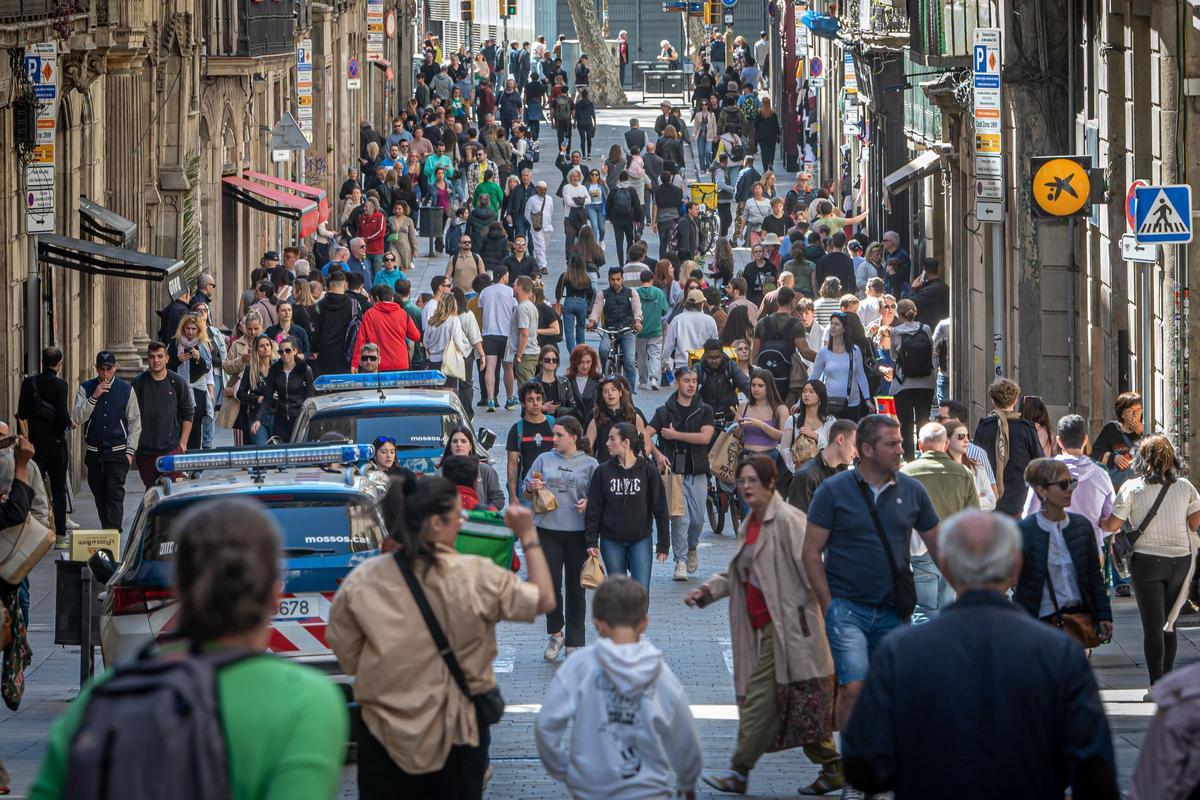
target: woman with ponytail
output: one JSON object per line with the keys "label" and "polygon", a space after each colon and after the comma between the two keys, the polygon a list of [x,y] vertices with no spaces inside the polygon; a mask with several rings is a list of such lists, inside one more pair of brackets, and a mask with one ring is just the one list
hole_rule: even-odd
{"label": "woman with ponytail", "polygon": [[[459,492],[451,482],[442,477],[407,478],[393,480],[381,504],[390,535],[389,553],[370,559],[351,572],[333,600],[327,632],[328,641],[345,673],[355,677],[355,698],[361,707],[363,723],[358,741],[358,790],[362,800],[402,797],[435,797],[450,800],[476,800],[482,796],[483,778],[488,762],[489,729],[503,709],[491,664],[497,653],[495,626],[499,620],[531,621],[555,608],[554,589],[530,511],[513,505],[506,510],[505,521],[521,541],[530,580],[526,582],[485,558],[457,553],[453,546],[464,519]],[[430,611],[439,634],[450,647],[442,656],[421,607]],[[452,669],[465,678],[465,691],[453,676]]]}
{"label": "woman with ponytail", "polygon": [[[605,447],[611,458],[595,470],[590,484],[585,511],[585,534],[589,555],[600,555],[609,575],[631,575],[649,592],[653,550],[659,561],[667,561],[669,549],[669,520],[664,485],[656,467],[642,456],[643,437],[635,426],[627,422],[618,422],[610,428]],[[651,545],[651,520],[657,523],[657,543]]]}
{"label": "woman with ponytail", "polygon": [[[589,447],[580,422],[574,417],[566,416],[558,419],[553,429],[553,450],[539,455],[534,461],[521,488],[524,496],[532,502],[536,492],[544,489],[554,494],[556,510],[534,515],[540,540],[543,544],[554,588],[556,607],[546,618],[549,641],[543,655],[546,661],[556,661],[565,644],[567,656],[585,645],[585,623],[586,603],[585,592],[580,579],[587,552],[584,534],[584,514],[590,481],[598,465],[596,459],[589,455]],[[566,592],[561,592],[565,575]]]}

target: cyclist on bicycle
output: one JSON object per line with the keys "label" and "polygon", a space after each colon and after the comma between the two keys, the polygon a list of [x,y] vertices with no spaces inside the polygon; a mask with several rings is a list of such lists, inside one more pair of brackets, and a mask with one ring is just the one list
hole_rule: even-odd
{"label": "cyclist on bicycle", "polygon": [[[623,364],[623,372],[630,385],[634,387],[637,383],[636,352],[636,334],[642,330],[642,313],[640,300],[636,292],[624,285],[623,270],[621,266],[612,266],[608,272],[609,287],[597,294],[587,326],[590,330],[596,328],[602,316],[606,328],[615,333],[611,338],[619,340]],[[599,352],[602,363],[608,371],[608,358],[611,345],[610,337],[602,336]]]}
{"label": "cyclist on bicycle", "polygon": [[697,364],[700,399],[714,409],[717,433],[721,431],[733,417],[738,401],[738,391],[748,398],[750,393],[750,379],[724,351],[720,339],[710,338],[704,344],[704,355]]}

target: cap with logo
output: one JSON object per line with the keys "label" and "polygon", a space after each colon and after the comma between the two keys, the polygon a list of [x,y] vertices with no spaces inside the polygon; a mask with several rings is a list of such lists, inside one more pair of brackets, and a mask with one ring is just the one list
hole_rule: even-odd
{"label": "cap with logo", "polygon": [[263,261],[278,261],[279,257],[278,253],[272,250],[265,252],[262,258]]}
{"label": "cap with logo", "polygon": [[105,367],[116,366],[117,361],[115,355],[109,351],[105,350],[97,353],[95,360],[95,366],[100,367]]}

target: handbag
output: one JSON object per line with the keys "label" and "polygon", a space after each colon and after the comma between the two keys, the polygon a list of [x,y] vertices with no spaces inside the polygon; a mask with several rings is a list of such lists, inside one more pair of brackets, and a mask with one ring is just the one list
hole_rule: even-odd
{"label": "handbag", "polygon": [[1059,607],[1052,581],[1047,570],[1046,579],[1046,584],[1054,611],[1051,617],[1052,624],[1077,641],[1085,648],[1093,648],[1098,646],[1102,643],[1097,630],[1097,625],[1092,613],[1085,611],[1064,611]]}
{"label": "handbag", "polygon": [[463,693],[470,699],[476,710],[479,722],[482,726],[492,726],[500,720],[504,711],[504,700],[497,685],[480,695],[471,695],[463,672],[444,632],[430,606],[428,600],[410,565],[397,550],[393,555],[417,604],[429,632],[453,679]]}
{"label": "handbag", "polygon": [[793,417],[793,439],[790,450],[796,469],[814,457],[818,451],[816,442],[799,433],[799,429],[802,425],[803,411]]}
{"label": "handbag", "polygon": [[[869,512],[892,573],[894,587],[896,611],[901,623],[908,624],[917,605],[917,597],[914,578],[911,569],[902,569],[896,562],[891,548],[888,543],[876,506],[866,485],[862,480],[855,476],[855,481],[859,488]],[[907,560],[904,566],[908,567]]]}
{"label": "handbag", "polygon": [[606,576],[605,570],[602,561],[599,556],[594,555],[590,555],[582,567],[580,581],[581,586],[586,589],[595,589],[602,583]]}
{"label": "handbag", "polygon": [[452,335],[451,335],[443,354],[442,371],[446,376],[459,379],[465,379],[467,376],[466,364],[462,353],[460,353]]}
{"label": "handbag", "polygon": [[532,229],[539,232],[543,230],[543,213],[540,209],[539,211],[531,213],[531,221]]}
{"label": "handbag", "polygon": [[1167,480],[1162,486],[1152,506],[1141,522],[1134,528],[1124,527],[1113,535],[1111,542],[1112,555],[1119,574],[1123,577],[1128,577],[1129,561],[1132,556],[1136,542],[1144,533],[1155,517],[1173,482]]}
{"label": "handbag", "polygon": [[27,516],[23,523],[0,530],[0,580],[13,585],[18,584],[28,575],[41,559],[55,545],[55,533],[31,516]]}
{"label": "handbag", "polygon": [[827,412],[832,416],[840,416],[850,405],[850,397],[852,392],[854,377],[854,361],[853,357],[854,353],[858,349],[855,345],[852,350],[848,351],[849,363],[849,373],[847,383],[846,396],[843,398],[835,398],[831,397],[827,399]]}

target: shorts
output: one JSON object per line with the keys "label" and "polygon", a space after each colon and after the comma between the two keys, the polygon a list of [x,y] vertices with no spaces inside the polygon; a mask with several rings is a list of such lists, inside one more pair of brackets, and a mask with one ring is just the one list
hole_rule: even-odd
{"label": "shorts", "polygon": [[901,624],[895,609],[885,606],[873,606],[839,598],[832,598],[825,614],[826,633],[835,664],[838,685],[864,681],[866,676],[871,655],[885,636]]}
{"label": "shorts", "polygon": [[507,345],[508,337],[503,335],[485,335],[481,337],[485,356],[494,356],[503,359]]}

